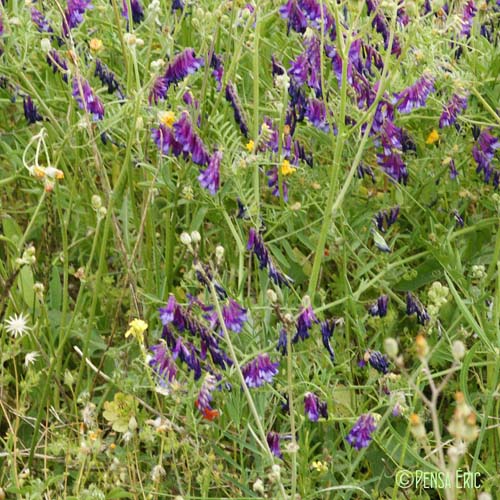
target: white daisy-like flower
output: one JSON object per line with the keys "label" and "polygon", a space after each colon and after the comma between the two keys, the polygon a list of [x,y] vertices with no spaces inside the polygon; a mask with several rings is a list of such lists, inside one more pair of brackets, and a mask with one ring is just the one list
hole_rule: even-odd
{"label": "white daisy-like flower", "polygon": [[5,328],[8,333],[15,338],[21,337],[30,330],[30,328],[27,323],[28,317],[22,313],[19,315],[15,314],[11,316],[7,319],[5,323],[6,323]]}
{"label": "white daisy-like flower", "polygon": [[35,362],[38,357],[39,357],[40,353],[36,351],[33,351],[26,354],[24,362],[24,365],[26,369],[32,364]]}

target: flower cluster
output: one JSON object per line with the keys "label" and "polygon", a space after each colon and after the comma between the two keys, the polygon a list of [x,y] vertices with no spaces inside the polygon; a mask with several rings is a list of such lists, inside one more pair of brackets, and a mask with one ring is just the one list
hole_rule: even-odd
{"label": "flower cluster", "polygon": [[360,416],[355,424],[349,433],[346,439],[351,446],[358,450],[368,447],[372,439],[372,434],[376,428],[376,423],[375,419],[373,415],[369,413]]}
{"label": "flower cluster", "polygon": [[73,80],[73,89],[72,94],[78,104],[80,109],[83,109],[87,112],[92,115],[93,120],[102,120],[104,116],[104,106],[100,100],[89,85],[88,81],[75,77]]}
{"label": "flower cluster", "polygon": [[256,358],[242,367],[242,371],[247,387],[256,388],[273,381],[274,376],[277,375],[278,371],[279,362],[272,362],[267,354],[259,354]]}
{"label": "flower cluster", "polygon": [[491,179],[493,179],[493,183],[496,188],[498,188],[500,181],[500,171],[493,167],[493,160],[496,150],[500,148],[500,140],[496,137],[490,134],[490,129],[483,129],[481,132],[473,149],[473,156],[477,165],[476,172],[479,173],[483,173],[485,183],[489,183]]}
{"label": "flower cluster", "polygon": [[262,269],[266,268],[271,279],[277,286],[284,285],[288,286],[292,283],[292,279],[278,270],[272,259],[260,233],[253,228],[251,228],[249,232],[249,237],[247,247],[248,250],[252,250],[259,262],[259,268]]}
{"label": "flower cluster", "polygon": [[389,210],[383,210],[378,212],[374,217],[374,222],[376,227],[380,232],[384,233],[396,222],[399,215],[400,207],[397,205]]}
{"label": "flower cluster", "polygon": [[323,418],[327,419],[328,417],[327,403],[320,400],[314,393],[308,392],[304,395],[304,405],[305,413],[308,418],[311,422],[315,422],[319,420],[320,416]]}
{"label": "flower cluster", "polygon": [[416,314],[418,323],[424,325],[430,320],[430,316],[424,307],[417,298],[413,296],[409,291],[406,296],[406,304],[407,308],[406,310],[408,315]]}
{"label": "flower cluster", "polygon": [[93,5],[91,4],[91,0],[68,0],[66,10],[64,11],[63,26],[63,34],[66,38],[68,36],[71,30],[79,25],[83,22],[83,16],[87,9],[88,10],[93,9]]}
{"label": "flower cluster", "polygon": [[388,295],[382,295],[376,299],[378,300],[370,306],[367,312],[372,316],[385,317],[387,314],[387,310],[389,299]]}

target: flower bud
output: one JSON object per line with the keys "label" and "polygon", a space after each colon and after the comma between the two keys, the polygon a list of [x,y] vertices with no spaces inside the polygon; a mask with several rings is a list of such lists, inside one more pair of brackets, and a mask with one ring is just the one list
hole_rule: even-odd
{"label": "flower bud", "polygon": [[47,53],[51,50],[51,43],[50,39],[47,38],[43,38],[40,43],[41,43],[41,46],[42,52]]}
{"label": "flower bud", "polygon": [[199,232],[197,231],[193,231],[191,234],[191,239],[192,243],[197,244],[201,241],[201,236]]}
{"label": "flower bud", "polygon": [[217,261],[222,261],[222,260],[224,257],[225,250],[223,246],[219,245],[218,245],[215,250],[215,254]]}
{"label": "flower bud", "polygon": [[277,302],[278,298],[277,294],[272,289],[268,289],[266,293],[268,298],[269,302],[273,305]]}
{"label": "flower bud", "polygon": [[98,195],[93,195],[91,199],[91,204],[93,209],[97,211],[98,210],[101,208],[102,204],[102,200],[100,196]]}
{"label": "flower bud", "polygon": [[459,340],[455,340],[452,345],[452,349],[451,349],[453,357],[457,362],[463,359],[466,353],[466,348],[463,342]]}
{"label": "flower bud", "polygon": [[429,347],[426,339],[424,335],[420,334],[416,336],[415,342],[415,346],[418,358],[424,358],[428,355],[429,351]]}
{"label": "flower bud", "polygon": [[409,421],[410,419],[411,432],[415,439],[418,441],[422,440],[426,438],[426,433],[425,428],[420,418],[417,414],[413,413],[410,417]]}
{"label": "flower bud", "polygon": [[396,339],[392,338],[393,337],[389,337],[384,340],[384,347],[385,351],[389,357],[393,359],[397,357],[399,348]]}
{"label": "flower bud", "polygon": [[181,232],[180,239],[181,243],[187,246],[191,245],[192,241],[190,236],[187,232],[183,232],[182,234]]}
{"label": "flower bud", "polygon": [[253,491],[259,494],[263,495],[265,492],[264,485],[262,479],[261,480],[260,478],[256,480],[253,485]]}

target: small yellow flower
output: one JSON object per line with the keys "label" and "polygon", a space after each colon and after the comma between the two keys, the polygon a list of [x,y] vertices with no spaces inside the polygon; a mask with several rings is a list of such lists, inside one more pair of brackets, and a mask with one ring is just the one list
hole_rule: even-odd
{"label": "small yellow flower", "polygon": [[289,161],[286,159],[282,161],[281,167],[281,171],[282,175],[287,176],[293,174],[296,170],[296,168],[291,166]]}
{"label": "small yellow flower", "polygon": [[176,120],[176,117],[174,112],[170,111],[163,111],[165,112],[160,112],[160,122],[170,128],[172,128],[173,125]]}
{"label": "small yellow flower", "polygon": [[251,153],[255,150],[254,149],[255,144],[253,140],[249,140],[245,147],[249,153]]}
{"label": "small yellow flower", "polygon": [[90,40],[89,44],[90,50],[94,52],[98,52],[102,50],[103,48],[103,41],[97,38],[94,38]]}
{"label": "small yellow flower", "polygon": [[426,144],[431,144],[429,145],[436,143],[439,139],[439,135],[438,133],[434,128],[429,134],[426,140]]}
{"label": "small yellow flower", "polygon": [[140,344],[142,344],[144,340],[144,333],[148,327],[148,324],[144,321],[140,319],[135,319],[129,323],[129,328],[125,334],[126,338],[132,335],[137,339]]}
{"label": "small yellow flower", "polygon": [[311,469],[315,469],[317,472],[322,473],[326,472],[328,471],[328,467],[326,463],[325,462],[317,461],[313,461],[311,465]]}

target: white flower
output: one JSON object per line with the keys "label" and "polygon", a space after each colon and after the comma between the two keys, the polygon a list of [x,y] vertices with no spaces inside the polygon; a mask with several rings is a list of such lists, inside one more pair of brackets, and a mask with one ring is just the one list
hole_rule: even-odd
{"label": "white flower", "polygon": [[5,328],[7,332],[11,335],[16,338],[21,337],[31,328],[27,324],[28,317],[22,313],[19,315],[15,314],[7,319]]}
{"label": "white flower", "polygon": [[25,357],[24,364],[25,368],[27,368],[36,361],[37,358],[39,357],[40,353],[36,351],[32,351],[34,352],[29,352]]}

